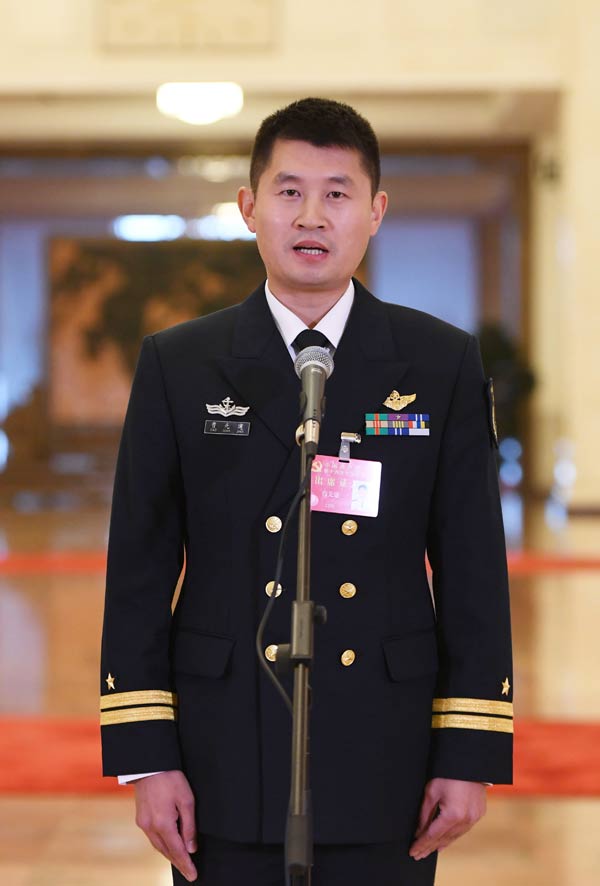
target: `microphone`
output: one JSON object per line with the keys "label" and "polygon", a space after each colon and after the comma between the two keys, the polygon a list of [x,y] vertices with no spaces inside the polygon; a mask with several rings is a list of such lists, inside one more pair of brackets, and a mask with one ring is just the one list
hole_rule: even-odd
{"label": "microphone", "polygon": [[325,402],[324,393],[325,383],[333,371],[334,361],[327,349],[317,346],[309,346],[300,351],[295,360],[294,365],[295,370],[302,383],[301,402],[302,424],[305,446],[308,455],[316,455],[319,437],[320,427],[323,418]]}

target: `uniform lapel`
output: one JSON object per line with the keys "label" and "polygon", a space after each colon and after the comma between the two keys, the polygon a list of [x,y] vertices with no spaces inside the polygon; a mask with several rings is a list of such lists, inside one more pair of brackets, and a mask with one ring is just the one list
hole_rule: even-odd
{"label": "uniform lapel", "polygon": [[221,370],[246,404],[250,406],[252,416],[263,422],[289,451],[295,444],[295,431],[298,423],[300,382],[295,373],[290,355],[275,324],[264,295],[264,286],[260,286],[244,303],[240,304],[233,336],[231,356],[218,359]]}
{"label": "uniform lapel", "polygon": [[400,360],[393,337],[386,304],[378,300],[355,280],[355,299],[347,324],[334,357],[334,370],[326,385],[326,410],[319,449],[324,454],[336,454],[340,444],[340,433],[344,431],[364,433],[364,413],[384,410],[383,402],[393,389],[397,389],[409,366],[408,362]]}
{"label": "uniform lapel", "polygon": [[[334,357],[334,370],[326,386],[326,410],[319,449],[324,455],[338,452],[341,431],[364,432],[364,414],[384,409],[383,402],[392,390],[397,388],[409,365],[398,356],[385,303],[379,301],[355,280],[355,299],[347,324]],[[261,286],[240,306],[233,335],[231,356],[218,359],[221,370],[245,404],[250,406],[253,416],[261,420],[289,451],[295,446],[295,430],[298,424],[300,383],[295,373],[289,353],[271,315]]]}

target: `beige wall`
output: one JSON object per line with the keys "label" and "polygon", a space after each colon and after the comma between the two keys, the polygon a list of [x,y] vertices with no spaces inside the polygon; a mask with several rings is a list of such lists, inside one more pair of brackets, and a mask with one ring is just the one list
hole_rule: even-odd
{"label": "beige wall", "polygon": [[564,172],[564,225],[567,242],[563,264],[563,315],[562,350],[564,354],[564,395],[559,407],[563,412],[568,435],[575,442],[578,473],[573,499],[575,507],[600,507],[600,461],[598,450],[600,439],[600,377],[598,355],[600,340],[600,53],[600,4],[594,0],[579,0],[574,6],[570,37],[571,56],[565,95],[561,132]]}
{"label": "beige wall", "polygon": [[[539,381],[532,407],[535,448],[533,463],[534,484],[541,489],[551,484],[554,440],[565,436],[575,443],[578,475],[572,498],[575,506],[600,506],[600,463],[595,454],[600,428],[600,389],[595,354],[600,328],[599,292],[600,170],[600,4],[595,0],[431,0],[304,0],[93,0],[0,0],[0,146],[132,141],[191,144],[204,140],[248,142],[263,115],[292,98],[313,92],[349,99],[367,114],[384,139],[526,139],[534,145],[537,156],[558,162],[559,180],[533,175],[532,285],[530,354]],[[153,102],[154,88],[164,80],[236,79],[246,91],[246,106],[239,118],[196,130],[158,115]]]}
{"label": "beige wall", "polygon": [[525,88],[552,85],[560,78],[564,60],[563,19],[573,5],[562,0],[434,0],[303,0],[219,0],[76,0],[1,0],[0,50],[3,90],[137,91],[150,88],[162,79],[236,79],[261,92],[279,89],[335,88],[364,90],[432,86],[445,88],[514,85]]}
{"label": "beige wall", "polygon": [[155,86],[166,80],[236,80],[247,92],[246,110],[232,121],[218,123],[204,134],[217,138],[250,138],[262,116],[289,98],[312,93],[350,96],[371,116],[381,135],[450,135],[458,131],[477,136],[535,125],[530,107],[515,106],[516,95],[553,92],[560,84],[565,63],[563,36],[564,0],[403,0],[303,0],[140,0],[0,0],[0,139],[59,138],[190,138],[188,126],[161,118],[153,106]]}
{"label": "beige wall", "polygon": [[[569,501],[574,511],[600,508],[600,461],[597,454],[600,437],[600,373],[597,355],[600,339],[600,134],[600,4],[595,0],[578,0],[570,4],[563,34],[564,53],[561,89],[561,111],[554,134],[536,137],[537,171],[534,177],[532,200],[533,217],[532,246],[531,353],[539,382],[533,399],[532,422],[534,440],[533,479],[539,490],[551,484],[555,442],[562,439],[573,445],[577,475]],[[543,173],[553,163],[559,176],[554,180]]]}

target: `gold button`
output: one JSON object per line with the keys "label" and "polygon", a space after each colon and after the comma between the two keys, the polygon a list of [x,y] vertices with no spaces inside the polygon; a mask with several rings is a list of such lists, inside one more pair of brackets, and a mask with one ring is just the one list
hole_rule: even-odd
{"label": "gold button", "polygon": [[271,516],[267,518],[265,523],[267,530],[271,533],[276,533],[280,531],[282,527],[282,522],[280,518],[276,516]]}
{"label": "gold button", "polygon": [[278,647],[275,643],[266,647],[265,652],[265,656],[269,662],[274,662],[276,661]]}
{"label": "gold button", "polygon": [[349,599],[355,596],[357,589],[353,583],[349,582],[344,582],[339,588],[339,592],[342,597],[346,599]]}
{"label": "gold button", "polygon": [[351,649],[346,649],[341,655],[340,659],[342,664],[347,667],[353,664],[356,658],[355,652]]}
{"label": "gold button", "polygon": [[[265,587],[265,591],[268,596],[271,597],[274,595],[275,583],[273,580],[267,583]],[[281,584],[277,584],[277,590],[275,596],[277,597],[281,595],[283,589]]]}
{"label": "gold button", "polygon": [[357,532],[358,526],[357,522],[351,519],[343,522],[341,528],[344,535],[348,536],[352,536]]}

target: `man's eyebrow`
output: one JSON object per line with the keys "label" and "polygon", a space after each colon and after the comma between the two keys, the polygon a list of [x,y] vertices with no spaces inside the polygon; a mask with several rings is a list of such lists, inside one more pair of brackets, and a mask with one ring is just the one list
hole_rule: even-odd
{"label": "man's eyebrow", "polygon": [[330,176],[328,179],[329,183],[339,184],[347,187],[353,185],[354,183],[353,179],[349,176],[341,174],[341,175]]}
{"label": "man's eyebrow", "polygon": [[[297,183],[302,181],[302,177],[291,172],[282,171],[277,174],[274,179],[274,183],[278,185],[289,183]],[[338,184],[344,186],[349,186],[354,184],[353,179],[349,176],[342,174],[338,175],[334,175],[326,177],[326,181],[332,184]]]}
{"label": "man's eyebrow", "polygon": [[300,176],[294,174],[294,173],[282,171],[275,176],[274,181],[275,184],[282,184],[290,182],[297,182],[301,181]]}

